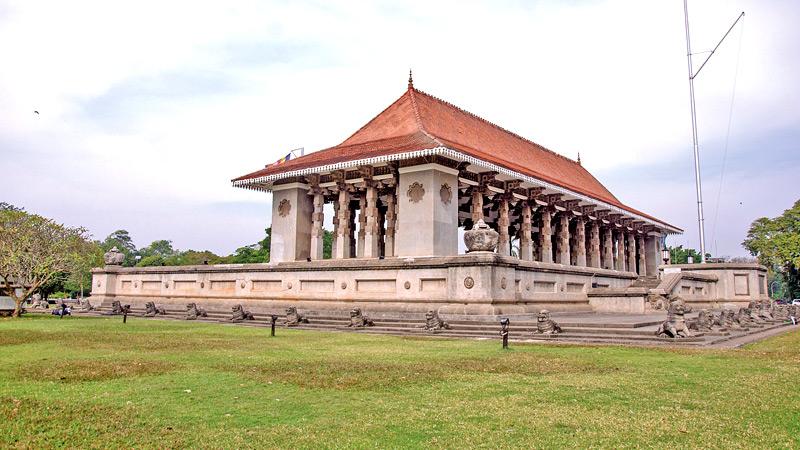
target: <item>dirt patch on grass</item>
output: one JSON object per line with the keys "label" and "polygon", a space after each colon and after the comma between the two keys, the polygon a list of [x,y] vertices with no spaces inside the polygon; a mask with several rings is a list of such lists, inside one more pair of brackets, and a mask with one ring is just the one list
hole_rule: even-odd
{"label": "dirt patch on grass", "polygon": [[379,389],[408,384],[418,384],[463,379],[482,374],[533,376],[574,373],[597,374],[617,372],[621,369],[613,366],[605,366],[590,362],[538,354],[520,353],[501,357],[479,358],[433,359],[422,361],[390,361],[366,358],[362,359],[328,359],[273,361],[260,364],[234,364],[218,365],[216,369],[235,372],[262,382],[280,382],[292,384],[305,388],[348,389]]}
{"label": "dirt patch on grass", "polygon": [[63,360],[55,361],[43,360],[21,366],[17,370],[17,374],[22,377],[38,381],[51,381],[72,382],[95,381],[119,378],[152,375],[158,375],[176,370],[178,365],[159,361],[139,359],[78,359],[76,360]]}

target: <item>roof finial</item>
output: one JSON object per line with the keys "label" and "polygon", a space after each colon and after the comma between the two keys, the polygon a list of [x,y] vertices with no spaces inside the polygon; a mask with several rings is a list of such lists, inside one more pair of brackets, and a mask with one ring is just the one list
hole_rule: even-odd
{"label": "roof finial", "polygon": [[578,151],[577,160],[578,165],[581,165],[581,159],[580,154]]}
{"label": "roof finial", "polygon": [[414,89],[413,84],[412,70],[410,69],[409,69],[408,88],[409,89]]}

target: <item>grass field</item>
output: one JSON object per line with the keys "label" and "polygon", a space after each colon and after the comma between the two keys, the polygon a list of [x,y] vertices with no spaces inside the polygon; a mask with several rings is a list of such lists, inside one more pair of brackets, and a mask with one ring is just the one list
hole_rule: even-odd
{"label": "grass field", "polygon": [[800,332],[795,331],[737,350],[715,351],[533,345],[516,345],[504,352],[497,341],[426,339],[278,329],[278,337],[270,338],[268,329],[134,318],[123,326],[121,319],[28,317],[18,320],[0,318],[0,447],[429,447],[637,447],[800,448]]}

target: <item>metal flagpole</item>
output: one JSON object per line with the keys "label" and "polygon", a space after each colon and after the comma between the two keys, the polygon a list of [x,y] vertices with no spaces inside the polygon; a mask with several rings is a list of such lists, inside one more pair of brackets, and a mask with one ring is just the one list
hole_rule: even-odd
{"label": "metal flagpole", "polygon": [[689,79],[689,88],[692,130],[695,174],[697,205],[698,224],[700,244],[701,263],[706,263],[706,258],[703,205],[699,151],[694,88],[694,79],[699,73],[733,28],[744,15],[746,13],[742,12],[709,55],[704,61],[695,73],[693,69],[688,12],[688,0],[684,0],[685,30],[686,34],[687,56]]}

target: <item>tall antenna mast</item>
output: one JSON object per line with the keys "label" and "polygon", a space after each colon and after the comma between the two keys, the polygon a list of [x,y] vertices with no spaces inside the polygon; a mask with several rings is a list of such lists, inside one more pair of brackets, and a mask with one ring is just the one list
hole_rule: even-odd
{"label": "tall antenna mast", "polygon": [[746,14],[742,12],[700,66],[696,72],[693,69],[688,12],[688,0],[684,0],[685,30],[686,34],[687,56],[689,79],[689,87],[692,131],[695,173],[699,236],[700,244],[700,253],[701,263],[706,263],[706,257],[703,206],[700,165],[695,99],[694,84],[695,78],[731,31],[739,21]]}

